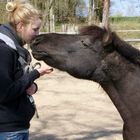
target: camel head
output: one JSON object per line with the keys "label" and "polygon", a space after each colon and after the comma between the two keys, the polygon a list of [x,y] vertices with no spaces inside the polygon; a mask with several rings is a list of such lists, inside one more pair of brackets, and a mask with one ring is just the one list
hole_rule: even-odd
{"label": "camel head", "polygon": [[107,55],[113,51],[113,47],[111,47],[111,34],[105,29],[95,26],[89,26],[82,28],[79,33],[80,34],[70,34],[72,35],[64,34],[58,34],[54,33],[42,34],[36,37],[33,41],[31,45],[32,53],[34,58],[38,60],[42,60],[47,64],[53,67],[67,72],[73,76],[77,78],[92,80],[98,82],[106,81],[110,80],[108,78],[102,69],[102,68],[104,64],[104,59]]}

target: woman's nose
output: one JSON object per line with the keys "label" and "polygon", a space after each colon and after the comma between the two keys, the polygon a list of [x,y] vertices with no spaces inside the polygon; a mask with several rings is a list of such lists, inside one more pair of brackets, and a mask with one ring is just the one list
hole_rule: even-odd
{"label": "woman's nose", "polygon": [[36,31],[35,35],[37,35],[35,36],[39,35],[39,31],[40,30]]}

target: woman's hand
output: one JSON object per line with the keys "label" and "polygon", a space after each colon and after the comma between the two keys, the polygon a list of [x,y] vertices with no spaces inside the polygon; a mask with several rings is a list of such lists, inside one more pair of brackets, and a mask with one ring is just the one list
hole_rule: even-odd
{"label": "woman's hand", "polygon": [[[40,76],[42,76],[46,74],[50,74],[53,70],[53,68],[37,68],[39,69],[35,69],[40,73]],[[36,93],[37,89],[37,85],[34,83],[27,89],[26,90],[26,91],[28,95],[32,95]]]}
{"label": "woman's hand", "polygon": [[53,68],[37,68],[39,69],[35,69],[40,73],[40,76],[42,76],[46,74],[50,74],[53,70]]}
{"label": "woman's hand", "polygon": [[26,90],[26,91],[28,95],[32,95],[36,93],[37,89],[37,85],[34,83],[27,89]]}

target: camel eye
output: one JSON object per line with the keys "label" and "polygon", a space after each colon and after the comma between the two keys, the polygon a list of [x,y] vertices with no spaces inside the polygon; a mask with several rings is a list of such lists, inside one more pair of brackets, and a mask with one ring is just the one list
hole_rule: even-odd
{"label": "camel eye", "polygon": [[84,47],[89,47],[89,45],[85,42],[83,40],[81,41]]}
{"label": "camel eye", "polygon": [[73,50],[68,50],[68,54],[71,54],[77,51]]}
{"label": "camel eye", "polygon": [[81,43],[82,41],[83,46],[88,47],[90,46],[82,40]]}
{"label": "camel eye", "polygon": [[96,52],[98,51],[94,49],[96,48],[93,48],[92,44],[89,44],[85,42],[82,40],[81,42],[84,47],[84,48],[88,48],[95,52]]}

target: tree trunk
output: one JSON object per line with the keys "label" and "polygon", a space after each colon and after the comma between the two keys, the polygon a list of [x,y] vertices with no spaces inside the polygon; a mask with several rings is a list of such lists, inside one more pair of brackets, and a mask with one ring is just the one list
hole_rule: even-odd
{"label": "tree trunk", "polygon": [[55,32],[55,22],[54,9],[54,2],[53,2],[55,0],[51,0],[51,4],[53,1],[52,7],[51,5],[50,14],[50,32]]}
{"label": "tree trunk", "polygon": [[[53,20],[53,16],[51,16],[55,14],[53,14],[54,8],[53,10],[54,6],[55,0],[48,0],[50,1],[45,1],[45,8],[43,21],[42,25],[42,29],[45,29],[46,25],[47,22],[47,31],[50,32],[51,31],[51,27],[50,27],[52,23],[52,26],[55,26],[53,24],[55,23],[51,22],[55,20]],[[49,6],[49,8],[47,8],[47,3]]]}
{"label": "tree trunk", "polygon": [[101,23],[102,21],[103,7],[103,0],[94,0],[94,22],[97,24]]}
{"label": "tree trunk", "polygon": [[93,11],[93,0],[89,0],[89,11],[88,20],[88,24],[91,25],[92,23]]}
{"label": "tree trunk", "polygon": [[102,26],[104,26],[107,30],[109,27],[109,10],[110,4],[110,0],[104,0],[104,4],[103,13]]}

